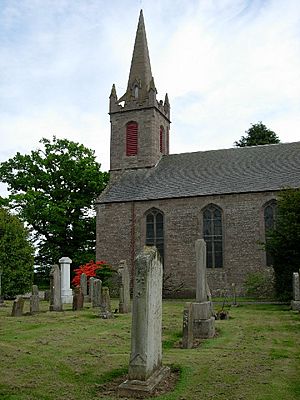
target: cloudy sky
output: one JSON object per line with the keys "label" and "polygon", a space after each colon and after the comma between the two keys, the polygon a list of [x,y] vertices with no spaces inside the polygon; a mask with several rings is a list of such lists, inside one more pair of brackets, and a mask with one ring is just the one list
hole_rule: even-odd
{"label": "cloudy sky", "polygon": [[116,83],[118,97],[125,93],[140,7],[143,8],[153,74],[160,99],[168,92],[171,105],[171,152],[175,153],[231,147],[253,123],[261,121],[277,133],[283,142],[300,141],[300,0],[79,0],[0,0],[0,162],[14,156],[18,151],[24,154],[38,147],[40,138],[55,136],[77,141],[94,150],[105,171],[109,169],[109,148],[110,128],[108,112],[108,99],[112,84]]}

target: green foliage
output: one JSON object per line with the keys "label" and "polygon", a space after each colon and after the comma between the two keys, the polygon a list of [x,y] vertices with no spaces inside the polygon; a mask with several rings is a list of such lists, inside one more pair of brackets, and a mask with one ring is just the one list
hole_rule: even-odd
{"label": "green foliage", "polygon": [[80,144],[64,139],[58,139],[54,136],[52,141],[44,138],[40,141],[42,148],[25,155],[18,153],[12,158],[0,164],[0,181],[5,182],[8,186],[10,194],[5,203],[17,212],[22,219],[28,223],[34,235],[38,250],[35,264],[44,265],[50,265],[58,262],[59,257],[68,256],[73,260],[73,265],[77,266],[95,257],[95,216],[93,205],[96,198],[108,183],[108,173],[100,171],[100,164],[96,162],[94,151],[87,148]]}
{"label": "green foliage", "polygon": [[11,214],[1,206],[0,211],[0,269],[2,272],[2,294],[6,297],[12,297],[18,294],[21,294],[29,290],[32,284],[34,259],[33,256],[33,248],[28,239],[28,233],[19,219]]}
{"label": "green foliage", "polygon": [[254,272],[248,274],[244,283],[244,287],[246,291],[246,295],[256,298],[262,298],[266,299],[269,298],[273,298],[274,294],[274,280],[272,275],[267,271],[262,272]]}
{"label": "green foliage", "polygon": [[277,296],[284,299],[291,298],[292,292],[292,273],[298,271],[300,266],[300,189],[286,189],[281,192],[278,199],[276,224],[275,229],[268,233],[266,248],[272,255],[274,259],[275,287]]}
{"label": "green foliage", "polygon": [[270,130],[261,122],[254,124],[245,132],[247,136],[243,136],[240,140],[234,142],[235,146],[240,147],[252,146],[268,144],[276,144],[280,142],[280,141],[276,133]]}

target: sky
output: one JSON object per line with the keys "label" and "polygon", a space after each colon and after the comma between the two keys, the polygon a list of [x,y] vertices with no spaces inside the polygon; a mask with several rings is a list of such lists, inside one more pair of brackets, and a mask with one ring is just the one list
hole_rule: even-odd
{"label": "sky", "polygon": [[[152,70],[160,101],[168,93],[171,109],[170,153],[179,153],[232,147],[253,124],[261,121],[270,129],[276,132],[282,142],[300,141],[300,0],[65,0],[0,0],[0,162],[6,161],[17,153],[26,154],[40,147],[39,139],[52,137],[67,138],[94,150],[103,170],[109,170],[110,125],[108,111],[108,100],[112,84],[115,83],[118,97],[122,96],[126,89],[139,13],[143,9]],[[3,184],[0,193],[5,193]]]}

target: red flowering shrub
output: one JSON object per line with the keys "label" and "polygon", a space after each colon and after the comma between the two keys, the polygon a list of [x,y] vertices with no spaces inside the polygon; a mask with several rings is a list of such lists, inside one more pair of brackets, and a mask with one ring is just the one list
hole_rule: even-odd
{"label": "red flowering shrub", "polygon": [[77,269],[74,270],[75,274],[74,278],[73,278],[71,283],[75,286],[79,286],[80,284],[80,277],[82,273],[86,274],[87,278],[94,277],[99,277],[103,274],[100,273],[105,271],[105,275],[110,275],[111,277],[112,273],[111,266],[109,265],[104,261],[96,261],[91,260],[89,263],[82,265]]}

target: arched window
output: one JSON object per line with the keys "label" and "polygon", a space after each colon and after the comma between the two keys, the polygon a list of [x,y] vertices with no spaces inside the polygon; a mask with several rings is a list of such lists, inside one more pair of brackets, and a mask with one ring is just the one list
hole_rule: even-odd
{"label": "arched window", "polygon": [[162,125],[160,128],[160,152],[163,153],[164,153],[164,149],[165,145],[164,143],[165,139],[164,129]]}
{"label": "arched window", "polygon": [[136,122],[132,121],[126,124],[126,156],[133,156],[137,154],[138,144],[138,125]]}
{"label": "arched window", "polygon": [[151,246],[155,246],[158,250],[163,262],[164,258],[164,217],[162,212],[157,209],[153,208],[146,212],[146,245]]}
{"label": "arched window", "polygon": [[206,242],[207,258],[207,268],[219,268],[223,267],[223,244],[222,221],[222,212],[220,208],[212,204],[203,209],[203,238]]}
{"label": "arched window", "polygon": [[[265,236],[265,241],[267,242],[268,231],[272,230],[275,226],[276,214],[276,209],[277,205],[276,204],[276,200],[271,200],[271,201],[267,203],[264,207],[264,216]],[[271,254],[267,251],[266,252],[266,262],[267,266],[269,266],[273,265],[273,258]]]}

